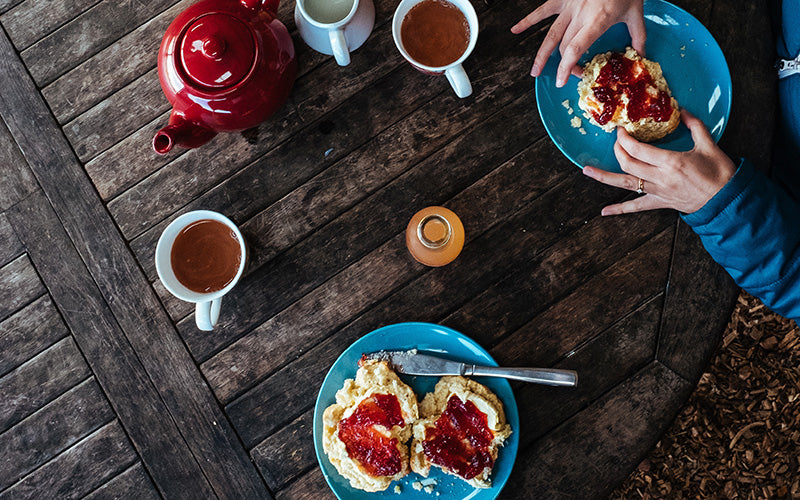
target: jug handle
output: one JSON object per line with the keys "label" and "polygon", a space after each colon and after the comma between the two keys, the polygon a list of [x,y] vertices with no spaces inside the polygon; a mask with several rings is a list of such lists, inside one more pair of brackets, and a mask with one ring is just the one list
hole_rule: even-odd
{"label": "jug handle", "polygon": [[248,9],[253,10],[263,10],[272,13],[273,15],[277,13],[279,2],[281,0],[240,0],[243,5]]}

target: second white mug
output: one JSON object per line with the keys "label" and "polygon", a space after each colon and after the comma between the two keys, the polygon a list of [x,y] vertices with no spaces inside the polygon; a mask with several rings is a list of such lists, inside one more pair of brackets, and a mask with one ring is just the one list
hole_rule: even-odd
{"label": "second white mug", "polygon": [[398,49],[405,59],[416,68],[424,73],[434,75],[444,74],[459,98],[465,98],[472,94],[472,88],[471,83],[463,67],[463,62],[469,57],[477,42],[479,28],[477,14],[469,0],[444,0],[459,9],[466,19],[469,29],[469,40],[466,49],[458,59],[444,66],[435,67],[424,65],[410,56],[403,43],[401,34],[403,22],[411,9],[426,0],[402,0],[396,8],[392,23],[393,38]]}
{"label": "second white mug", "polygon": [[334,56],[339,65],[344,66],[350,64],[350,52],[361,46],[368,38],[374,26],[375,16],[373,0],[297,0],[294,15],[299,34],[311,48],[321,53]]}

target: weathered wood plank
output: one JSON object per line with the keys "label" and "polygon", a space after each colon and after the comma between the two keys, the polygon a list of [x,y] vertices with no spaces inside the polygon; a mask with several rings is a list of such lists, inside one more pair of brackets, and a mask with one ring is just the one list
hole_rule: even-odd
{"label": "weathered wood plank", "polygon": [[[674,223],[678,216],[668,211],[654,211],[633,217],[595,217],[572,238],[561,240],[542,256],[519,264],[513,274],[483,291],[470,301],[447,317],[444,323],[460,331],[474,331],[478,341],[487,346],[516,330],[564,294],[615,263],[629,252],[646,242]],[[543,213],[553,213],[546,209]]]}
{"label": "weathered wood plank", "polygon": [[[153,14],[167,9],[174,4],[177,0],[150,0],[146,2],[100,2],[52,33],[21,52],[21,56],[37,85],[43,87],[105,47],[149,20]],[[146,52],[150,57],[154,57],[154,52]],[[124,56],[133,55],[133,51]]]}
{"label": "weathered wood plank", "polygon": [[503,497],[511,499],[527,499],[532,491],[547,499],[605,499],[613,488],[623,480],[657,441],[674,418],[693,386],[658,362],[653,362],[641,371],[527,449],[519,453],[508,487],[504,488]]}
{"label": "weathered wood plank", "polygon": [[34,469],[50,460],[56,455],[114,418],[114,414],[95,380],[91,378],[78,385],[4,433],[0,435],[0,449],[5,450],[0,458],[0,491],[13,484]]}
{"label": "weathered wood plank", "polygon": [[662,232],[611,267],[597,274],[535,317],[521,328],[496,343],[498,338],[492,332],[476,334],[476,339],[484,345],[496,344],[490,351],[500,365],[512,366],[544,364],[568,353],[587,340],[616,322],[624,315],[663,291],[667,278],[673,232],[671,228]]}
{"label": "weathered wood plank", "polygon": [[[365,116],[357,110],[365,105],[361,99],[347,101],[345,109],[312,125],[307,138],[299,137],[278,147],[186,206],[178,213],[202,207],[223,211],[236,222],[256,216],[241,226],[259,261],[250,263],[253,269],[353,204],[443,146],[526,91],[530,84],[527,80],[511,79],[491,82],[493,74],[504,71],[523,71],[529,64],[529,54],[522,53],[491,61],[471,71],[475,81],[476,96],[465,103],[448,91],[423,104],[400,121],[383,111]],[[151,280],[156,278],[153,258],[155,243],[168,220],[158,224],[133,241],[134,252]],[[372,137],[348,155],[345,147],[354,143],[353,137]],[[532,50],[540,36],[533,35],[520,41],[523,48]],[[297,188],[294,183],[329,164],[328,168]],[[529,135],[541,134],[540,119],[530,121]],[[394,87],[376,85],[367,92],[390,93]],[[278,227],[273,221],[291,219],[294,223]],[[274,165],[293,165],[290,173]],[[376,100],[370,93],[363,97],[368,103]],[[329,146],[336,146],[337,151],[325,156]],[[340,161],[331,160],[334,155],[344,156]],[[507,14],[493,11],[492,16]]]}
{"label": "weathered wood plank", "polygon": [[[187,153],[186,149],[176,148],[159,158],[152,148],[152,138],[169,121],[170,111],[166,111],[145,125],[86,163],[85,168],[90,175],[93,183],[97,185],[102,197],[113,197],[155,172],[165,164],[173,161]],[[127,165],[126,169],[119,170],[116,165]],[[115,175],[109,175],[108,169],[112,169]]]}
{"label": "weathered wood plank", "polygon": [[285,485],[299,476],[316,463],[316,457],[312,435],[313,409],[306,412],[291,423],[257,445],[250,454],[270,488],[274,491],[282,489]]}
{"label": "weathered wood plank", "polygon": [[[516,384],[514,390],[521,417],[520,448],[524,449],[534,441],[545,436],[556,427],[616,386],[624,382],[646,365],[654,360],[660,317],[664,301],[662,294],[632,312],[614,325],[575,350],[551,366],[559,368],[576,370],[579,374],[579,385],[573,389],[555,388],[534,384]],[[547,401],[546,406],[541,403]]]}
{"label": "weathered wood plank", "polygon": [[24,248],[14,232],[13,228],[8,221],[7,217],[4,213],[0,213],[0,266],[4,266],[14,259],[18,257],[24,252]]}
{"label": "weathered wood plank", "polygon": [[0,212],[5,210],[31,193],[38,188],[35,178],[26,163],[16,143],[2,119],[0,119],[0,157],[3,161],[3,175],[0,175]]}
{"label": "weathered wood plank", "polygon": [[126,498],[140,500],[157,500],[161,498],[151,481],[141,462],[138,462],[123,472],[95,490],[85,497],[84,500],[95,500],[118,499]]}
{"label": "weathered wood plank", "polygon": [[17,50],[23,50],[54,30],[63,25],[101,0],[72,0],[61,2],[48,2],[30,1],[24,2],[0,16],[0,21]]}
{"label": "weathered wood plank", "polygon": [[44,287],[27,255],[22,255],[4,266],[0,267],[0,320],[6,318],[46,292]]}
{"label": "weathered wood plank", "polygon": [[[154,120],[170,110],[170,106],[162,91],[157,75],[157,69],[153,68],[142,76],[65,125],[64,132],[82,162],[86,162],[149,122]],[[97,171],[98,163],[87,164],[87,171],[104,200],[109,198],[128,185],[124,180],[113,182],[114,176],[110,176],[107,172]],[[128,168],[119,173],[127,175]]]}
{"label": "weathered wood plank", "polygon": [[110,478],[120,473],[138,459],[119,422],[115,420],[101,428],[0,494],[0,500],[10,500],[18,498],[59,499],[79,499]]}
{"label": "weathered wood plank", "polygon": [[[106,47],[90,58],[65,73],[41,90],[59,123],[66,123],[92,107],[155,67],[157,62],[157,55],[162,37],[168,26],[176,16],[195,1],[189,0],[181,0],[172,6]],[[115,117],[110,115],[107,121],[112,121]]]}
{"label": "weathered wood plank", "polygon": [[[609,200],[583,181],[582,176],[568,165],[561,164],[571,174],[568,179],[512,216],[501,212],[497,215],[503,222],[467,245],[457,260],[444,268],[433,270],[420,277],[329,337],[318,343],[298,358],[226,406],[227,411],[245,444],[258,442],[312,405],[320,382],[335,359],[348,345],[364,334],[382,325],[400,321],[424,321],[435,322],[474,296],[475,292],[487,286],[513,270],[515,263],[529,255],[533,256],[551,245],[559,238],[558,231],[542,230],[543,237],[539,238],[520,230],[523,224],[538,214],[551,214],[542,207],[563,208],[575,205],[568,201],[576,188],[584,193],[581,209],[569,220],[556,220],[551,217],[541,217],[542,226],[561,227],[565,235],[581,226],[587,213],[594,213]],[[469,196],[463,205],[455,206],[461,213],[468,214],[470,204],[476,200]],[[404,235],[400,234],[386,245],[396,245],[403,249]],[[510,235],[517,233],[513,245],[497,245]],[[471,269],[468,274],[462,269]]]}
{"label": "weathered wood plank", "polygon": [[0,13],[6,12],[8,10],[18,4],[24,1],[25,0],[0,0]]}
{"label": "weathered wood plank", "polygon": [[[73,334],[76,341],[109,398],[134,445],[151,472],[161,492],[168,496],[195,498],[213,496],[214,492],[181,431],[188,433],[195,431],[186,420],[177,422],[143,365],[145,356],[137,355],[101,295],[96,283],[85,267],[48,202],[42,197],[35,197],[15,206],[9,215],[16,227],[23,227],[20,237],[26,245]],[[142,328],[152,342],[158,343],[155,337],[158,330],[145,324]],[[168,360],[162,359],[168,369],[177,372],[177,367]],[[60,250],[56,256],[50,251],[53,245],[58,245]],[[99,252],[94,254],[95,259],[107,254]],[[115,285],[120,286],[125,282],[120,279]],[[115,258],[116,265],[121,265],[119,258]],[[76,201],[73,210],[80,206]],[[181,394],[183,390],[174,389]]]}
{"label": "weathered wood plank", "polygon": [[[108,206],[126,238],[131,239],[180,208],[189,200],[200,195],[225,178],[231,175],[304,127],[289,146],[293,156],[270,165],[292,165],[292,169],[306,167],[305,163],[312,162],[317,166],[334,162],[375,133],[401,118],[417,106],[434,96],[448,90],[446,80],[431,80],[404,63],[392,41],[390,23],[376,29],[371,38],[374,42],[359,49],[360,55],[346,68],[326,63],[307,78],[299,80],[293,90],[289,103],[247,137],[234,134],[223,134],[202,148],[190,151],[110,202]],[[337,113],[323,122],[314,123],[334,109]],[[141,216],[131,219],[128,211],[134,208]],[[320,82],[332,82],[321,93]],[[205,166],[212,162],[216,166],[212,171]]]}
{"label": "weathered wood plank", "polygon": [[[128,433],[163,491],[169,490],[180,496],[210,496],[209,485],[222,496],[256,498],[268,496],[263,483],[161,307],[69,145],[20,61],[0,57],[0,112],[48,198],[32,196],[14,207],[12,223],[31,254],[36,253],[37,266],[72,330],[81,349],[112,400]],[[12,53],[10,42],[0,32],[0,54]],[[57,241],[62,249],[56,256],[50,250]],[[114,358],[107,355],[115,349],[119,350]],[[20,228],[26,224],[27,233],[23,236]]]}
{"label": "weathered wood plank", "polygon": [[0,379],[0,434],[24,418],[33,413],[90,375],[90,371],[72,339],[67,337]]}
{"label": "weathered wood plank", "polygon": [[[324,282],[329,278],[404,230],[407,222],[420,207],[443,202],[468,187],[529,144],[530,138],[526,130],[514,135],[501,127],[510,117],[524,117],[533,121],[532,95],[528,94],[441,150],[438,154],[423,161],[366,199],[252,273],[255,278],[242,282],[227,307],[238,318],[234,325],[222,317],[213,336],[199,335],[195,326],[186,321],[179,323],[180,332],[196,359],[204,360],[216,349],[240,336],[242,332],[263,322]],[[505,144],[502,149],[495,146],[499,141]]]}
{"label": "weathered wood plank", "polygon": [[[378,301],[396,286],[422,273],[422,269],[410,260],[404,245],[390,246],[384,244],[380,249],[342,272],[325,284],[254,330],[202,365],[201,369],[220,400],[226,403],[242,391],[278,368],[295,354],[314,344],[360,312],[364,306]],[[567,167],[542,170],[524,168],[534,158],[557,159],[558,152],[548,141],[540,141],[529,147],[466,191],[461,193],[449,203],[469,222],[467,236],[468,243],[483,232],[550,188],[570,171]],[[516,180],[507,190],[498,193],[494,187],[512,179]],[[336,301],[325,300],[331,296],[337,297]],[[361,307],[350,309],[357,304]]]}
{"label": "weathered wood plank", "polygon": [[279,500],[332,500],[336,498],[328,486],[319,468],[316,468],[304,475],[298,480],[279,492],[275,497]]}
{"label": "weathered wood plank", "polygon": [[55,308],[49,296],[45,295],[39,298],[0,324],[0,376],[29,360],[70,333]]}
{"label": "weathered wood plank", "polygon": [[698,238],[684,222],[678,220],[673,259],[671,267],[657,355],[659,361],[692,383],[698,381],[708,360],[716,349],[734,306],[739,290],[725,271],[709,257]]}

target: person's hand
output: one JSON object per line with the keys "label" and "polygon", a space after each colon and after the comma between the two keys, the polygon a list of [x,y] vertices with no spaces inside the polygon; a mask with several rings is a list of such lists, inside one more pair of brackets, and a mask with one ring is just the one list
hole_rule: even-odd
{"label": "person's hand", "polygon": [[571,73],[580,76],[581,70],[576,65],[581,56],[600,35],[617,22],[625,22],[631,35],[633,48],[644,56],[646,34],[643,15],[643,0],[548,0],[511,28],[512,33],[518,34],[547,18],[558,14],[537,53],[531,71],[531,76],[538,77],[556,46],[560,44],[561,61],[558,68],[556,82],[557,87],[563,87]]}
{"label": "person's hand", "polygon": [[618,128],[618,137],[614,147],[616,156],[625,174],[612,173],[588,166],[583,169],[584,174],[605,184],[634,191],[642,187],[645,195],[617,204],[604,207],[601,215],[615,215],[664,208],[672,208],[685,213],[695,212],[705,205],[730,179],[736,171],[736,165],[714,142],[703,122],[685,110],[681,111],[681,119],[690,131],[695,145],[692,150],[685,152],[668,151],[637,141],[622,128]]}

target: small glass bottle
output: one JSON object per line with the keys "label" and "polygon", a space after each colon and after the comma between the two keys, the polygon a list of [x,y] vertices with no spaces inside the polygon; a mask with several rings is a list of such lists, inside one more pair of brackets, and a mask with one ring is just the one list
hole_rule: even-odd
{"label": "small glass bottle", "polygon": [[465,236],[463,225],[457,215],[449,209],[438,206],[433,206],[422,209],[413,216],[406,230],[406,244],[412,256],[419,262],[427,266],[436,267],[445,265],[453,261],[459,254],[463,247]]}

